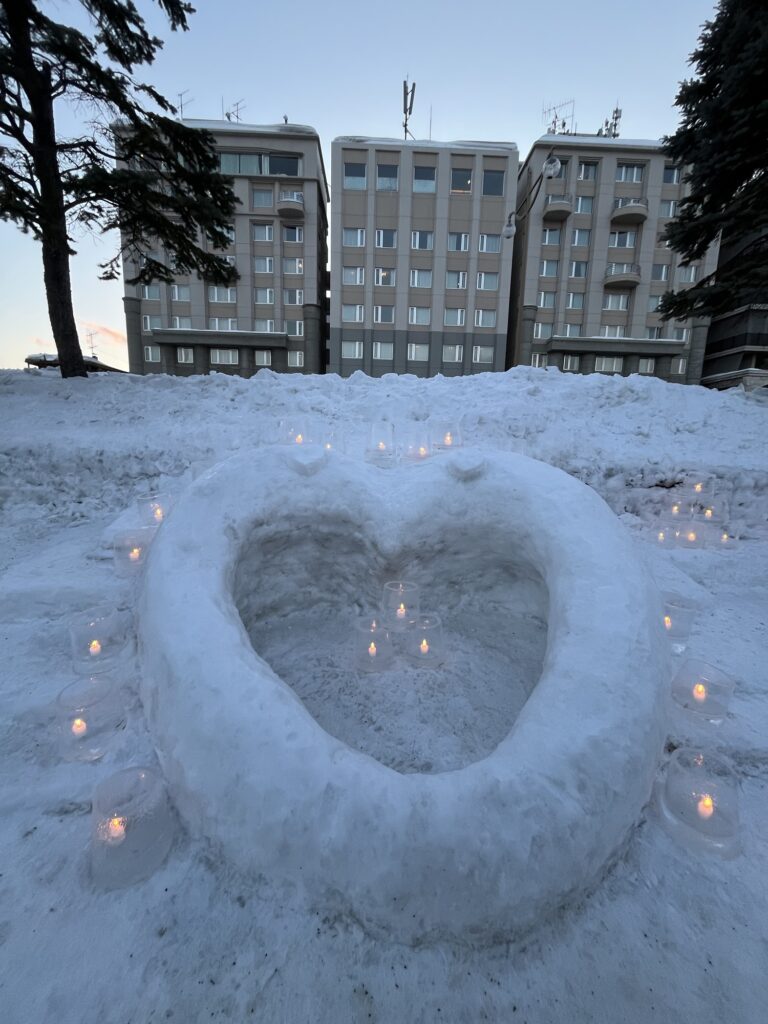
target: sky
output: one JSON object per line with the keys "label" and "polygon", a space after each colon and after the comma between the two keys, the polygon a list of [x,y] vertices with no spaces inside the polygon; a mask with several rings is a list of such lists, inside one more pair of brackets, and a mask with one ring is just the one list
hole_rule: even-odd
{"label": "sky", "polygon": [[[687,62],[704,22],[714,16],[715,0],[648,0],[640,6],[606,0],[550,0],[545,4],[487,0],[476,9],[465,0],[390,0],[384,5],[335,0],[321,6],[314,0],[269,5],[242,0],[200,1],[187,33],[172,33],[156,5],[137,0],[138,9],[165,45],[154,65],[138,69],[137,77],[152,84],[174,103],[185,90],[184,115],[191,118],[219,118],[239,100],[241,121],[260,125],[289,121],[313,126],[321,137],[329,176],[331,139],[345,134],[402,137],[402,82],[406,75],[417,84],[411,131],[418,138],[433,140],[476,139],[516,141],[523,160],[533,141],[547,130],[543,109],[573,99],[576,131],[594,132],[618,103],[623,112],[620,130],[622,137],[656,139],[675,130],[679,116],[674,104],[679,82],[691,74]],[[22,367],[27,353],[55,352],[46,307],[39,245],[11,224],[0,221],[0,367]],[[84,353],[90,352],[89,332],[98,356],[113,366],[128,368],[121,281],[99,282],[98,263],[112,255],[116,246],[110,237],[78,237],[71,265],[74,307]],[[66,23],[82,23],[82,10],[76,0],[42,1],[52,17]],[[92,114],[59,104],[56,117],[63,133]]]}

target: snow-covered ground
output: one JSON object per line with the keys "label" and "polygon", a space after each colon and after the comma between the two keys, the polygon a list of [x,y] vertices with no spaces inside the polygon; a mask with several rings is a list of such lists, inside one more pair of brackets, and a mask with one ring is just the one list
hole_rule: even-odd
{"label": "snow-covered ground", "polygon": [[[762,1024],[768,1019],[768,870],[768,684],[766,676],[768,513],[768,402],[756,395],[721,394],[639,378],[581,377],[521,368],[508,374],[436,380],[279,376],[263,370],[255,379],[103,376],[65,382],[50,372],[0,374],[0,572],[0,632],[3,654],[0,697],[0,1017],[5,1024],[231,1020],[294,1024],[322,1022],[504,1022]],[[481,450],[522,451],[564,469],[594,488],[620,517],[662,588],[696,599],[701,605],[689,651],[721,666],[738,679],[730,716],[718,727],[698,727],[670,711],[668,733],[673,745],[687,740],[730,757],[740,778],[743,853],[732,861],[686,849],[663,832],[650,808],[642,817],[621,859],[578,906],[569,905],[522,941],[482,949],[468,944],[412,948],[371,936],[353,918],[312,913],[283,882],[246,880],[202,842],[181,834],[164,867],[143,884],[109,894],[93,890],[87,872],[88,817],[93,786],[118,768],[155,759],[139,700],[136,662],[125,681],[133,694],[127,727],[104,760],[95,765],[69,764],[59,758],[53,726],[55,694],[72,679],[67,621],[82,608],[132,597],[129,583],[114,576],[103,535],[138,496],[155,491],[176,492],[224,457],[274,441],[278,420],[312,417],[333,427],[351,457],[361,453],[371,419],[384,414],[400,426],[429,416],[461,418],[467,443]],[[733,550],[679,551],[658,547],[646,516],[669,505],[667,487],[691,471],[712,474],[741,540]],[[259,636],[279,663],[283,637]]]}

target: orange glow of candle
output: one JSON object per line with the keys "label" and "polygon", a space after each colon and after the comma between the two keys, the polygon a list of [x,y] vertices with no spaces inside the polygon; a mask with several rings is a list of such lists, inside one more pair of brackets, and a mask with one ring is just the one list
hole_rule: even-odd
{"label": "orange glow of candle", "polygon": [[158,505],[153,508],[153,514],[155,521],[159,523],[163,521],[164,517],[164,509]]}
{"label": "orange glow of candle", "polygon": [[675,515],[679,514],[680,508],[679,504],[674,504],[671,510],[673,515]]}
{"label": "orange glow of candle", "polygon": [[708,794],[703,794],[699,800],[697,806],[697,810],[700,817],[705,820],[711,818],[714,812],[715,806],[712,796]]}
{"label": "orange glow of candle", "polygon": [[669,615],[665,615],[663,620],[665,628],[669,631],[672,627],[672,620]]}
{"label": "orange glow of candle", "polygon": [[376,656],[377,652],[376,644],[372,641],[368,648],[369,657],[373,658]]}
{"label": "orange glow of candle", "polygon": [[95,639],[90,642],[89,647],[89,653],[93,656],[97,656],[101,653],[102,647],[101,643],[96,639]]}
{"label": "orange glow of candle", "polygon": [[418,449],[418,453],[420,457],[424,457],[427,455],[427,451],[426,447],[422,446],[421,445]]}
{"label": "orange glow of candle", "polygon": [[662,543],[665,539],[666,535],[664,531],[659,531],[658,536],[658,540]]}
{"label": "orange glow of candle", "polygon": [[78,717],[73,720],[71,727],[72,734],[78,737],[84,735],[87,731],[87,724],[85,720]]}
{"label": "orange glow of candle", "polygon": [[108,840],[114,844],[122,842],[125,837],[126,821],[125,817],[113,817],[108,821],[106,830]]}
{"label": "orange glow of candle", "polygon": [[705,701],[707,697],[707,688],[703,683],[699,682],[692,687],[692,694],[695,700],[699,702]]}
{"label": "orange glow of candle", "polygon": [[430,649],[429,644],[426,638],[423,638],[421,644],[420,642],[419,648],[420,652],[424,655],[428,654]]}
{"label": "orange glow of candle", "polygon": [[690,542],[695,542],[697,538],[697,534],[693,531],[689,531],[686,536],[686,539]]}
{"label": "orange glow of candle", "polygon": [[300,444],[302,444],[304,439],[303,438],[303,434],[299,433],[295,435],[295,443]]}
{"label": "orange glow of candle", "polygon": [[129,558],[132,562],[136,562],[140,559],[142,551],[141,547],[136,547],[132,548],[129,553]]}
{"label": "orange glow of candle", "polygon": [[405,618],[406,612],[406,608],[402,602],[398,608],[397,607],[396,614],[397,618],[401,620]]}
{"label": "orange glow of candle", "polygon": [[713,509],[711,508],[707,508],[704,513],[706,519],[711,519],[713,515]]}
{"label": "orange glow of candle", "polygon": [[723,532],[721,536],[721,543],[726,543],[730,540],[729,535],[727,532]]}
{"label": "orange glow of candle", "polygon": [[694,491],[697,493],[701,493],[703,489],[703,485],[701,482],[697,482],[694,486]]}
{"label": "orange glow of candle", "polygon": [[377,445],[377,450],[382,451],[386,450],[386,443],[383,441],[379,441]]}
{"label": "orange glow of candle", "polygon": [[444,437],[443,442],[446,447],[452,446],[453,442],[452,434],[449,432],[447,432]]}

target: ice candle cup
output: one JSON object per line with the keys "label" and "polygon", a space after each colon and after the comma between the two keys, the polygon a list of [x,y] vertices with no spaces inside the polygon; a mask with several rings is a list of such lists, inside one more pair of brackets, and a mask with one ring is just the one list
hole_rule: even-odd
{"label": "ice candle cup", "polygon": [[395,464],[396,458],[394,427],[392,423],[387,421],[379,421],[371,425],[365,452],[366,460],[383,468],[387,468]]}
{"label": "ice candle cup", "polygon": [[152,542],[157,532],[158,526],[147,526],[116,534],[113,541],[113,552],[115,573],[121,577],[129,577],[139,574],[142,569]]}
{"label": "ice candle cup", "polygon": [[672,695],[677,704],[692,714],[715,724],[720,723],[727,714],[729,705],[735,686],[733,678],[707,662],[697,659],[688,659],[681,665],[672,681]]}
{"label": "ice candle cup", "polygon": [[703,851],[708,849],[732,857],[738,850],[739,811],[738,802],[738,779],[726,759],[691,748],[681,747],[674,752],[669,762],[663,783],[658,789],[658,806],[662,821],[672,834],[690,846]]}
{"label": "ice candle cup", "polygon": [[389,581],[383,586],[381,608],[384,625],[390,629],[400,632],[408,628],[408,623],[419,614],[419,588],[416,584],[405,581]]}
{"label": "ice candle cup", "polygon": [[405,639],[405,655],[414,665],[433,668],[443,664],[445,657],[445,652],[442,625],[439,615],[433,613],[424,613],[416,616],[409,624]]}
{"label": "ice candle cup", "polygon": [[160,527],[170,513],[173,503],[172,497],[166,494],[155,494],[137,499],[136,505],[142,525],[152,527]]}
{"label": "ice candle cup", "polygon": [[394,659],[394,652],[389,634],[380,617],[371,616],[362,618],[355,624],[353,658],[357,668],[365,672],[382,672],[391,666]]}
{"label": "ice candle cup", "polygon": [[432,454],[432,449],[429,431],[426,424],[412,425],[403,432],[403,436],[401,452],[401,457],[406,463],[418,465],[427,461]]}
{"label": "ice candle cup", "polygon": [[108,671],[128,653],[132,642],[132,613],[127,609],[117,609],[105,607],[97,607],[86,610],[70,621],[69,631],[73,668],[79,675],[94,675]]}
{"label": "ice candle cup", "polygon": [[685,650],[698,609],[695,603],[677,595],[666,594],[664,598],[663,619],[663,628],[670,641],[674,653],[681,653]]}
{"label": "ice candle cup", "polygon": [[433,451],[452,451],[463,447],[464,442],[462,433],[459,424],[453,421],[431,421],[430,426]]}
{"label": "ice candle cup", "polygon": [[63,689],[57,699],[57,716],[60,754],[64,760],[93,762],[103,757],[116,733],[125,726],[126,718],[124,696],[117,682],[110,676],[105,674],[78,680]]}

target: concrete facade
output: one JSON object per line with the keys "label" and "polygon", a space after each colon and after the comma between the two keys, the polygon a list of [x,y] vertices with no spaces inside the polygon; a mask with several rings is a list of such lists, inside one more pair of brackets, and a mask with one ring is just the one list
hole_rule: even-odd
{"label": "concrete facade", "polygon": [[[328,190],[319,137],[313,128],[297,125],[256,126],[230,122],[185,120],[184,124],[212,132],[220,155],[222,172],[233,177],[235,193],[240,202],[233,219],[231,247],[224,253],[236,266],[241,276],[232,289],[210,287],[196,276],[178,275],[172,285],[157,283],[148,287],[124,284],[124,293],[130,372],[157,372],[186,375],[222,372],[249,377],[264,365],[283,372],[320,373],[325,371],[328,302],[327,247],[327,214]],[[161,261],[169,257],[150,245],[148,250]],[[128,278],[136,272],[135,264],[127,263]]]}
{"label": "concrete facade", "polygon": [[702,384],[719,389],[742,385],[747,390],[768,385],[768,304],[752,304],[740,307],[713,319],[709,329],[702,380]]}
{"label": "concrete facade", "polygon": [[[717,246],[691,269],[681,268],[679,257],[659,240],[669,219],[674,218],[675,204],[686,194],[680,170],[664,157],[659,142],[584,135],[545,135],[535,143],[522,168],[518,183],[515,257],[507,366],[522,364],[557,367],[572,372],[642,373],[681,383],[700,383],[708,325],[704,318],[663,324],[653,307],[666,290],[683,288],[693,274],[696,281],[715,270]],[[551,178],[542,174],[543,163],[551,154],[561,162],[559,173]]]}
{"label": "concrete facade", "polygon": [[346,376],[358,369],[376,377],[388,372],[454,375],[504,369],[512,260],[512,242],[501,237],[506,219],[514,204],[519,152],[513,143],[438,142],[342,137],[332,143],[330,371]]}

